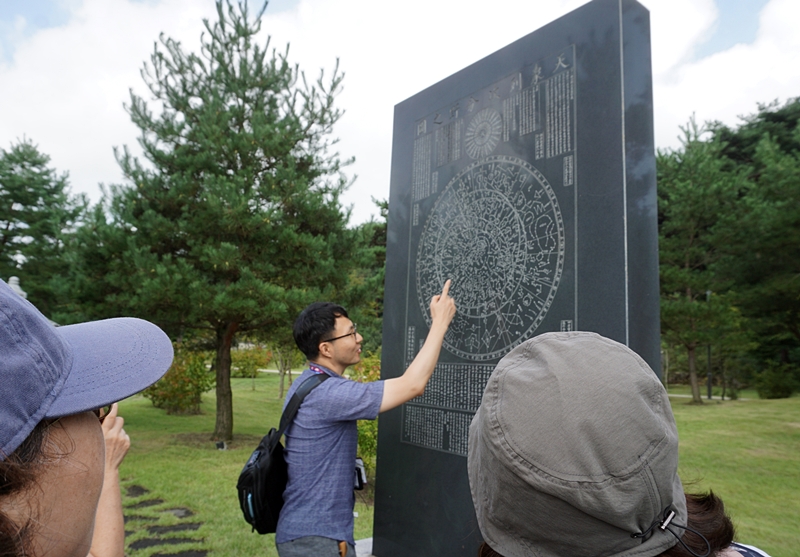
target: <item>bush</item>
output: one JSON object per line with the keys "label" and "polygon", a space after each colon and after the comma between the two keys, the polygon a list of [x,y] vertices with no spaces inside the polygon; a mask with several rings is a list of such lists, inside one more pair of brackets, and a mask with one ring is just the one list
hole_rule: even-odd
{"label": "bush", "polygon": [[191,351],[183,347],[179,342],[174,345],[175,353],[173,363],[165,375],[155,384],[143,391],[143,395],[152,401],[154,406],[165,410],[169,414],[200,414],[201,394],[212,389],[215,381],[214,375],[209,369],[210,355],[205,352]]}
{"label": "bush", "polygon": [[[374,482],[377,451],[378,420],[359,420],[358,425],[358,454],[364,461],[369,482]],[[362,357],[361,361],[352,368],[351,377],[354,381],[364,382],[371,382],[380,379],[380,370],[381,358],[379,352]]]}
{"label": "bush", "polygon": [[760,399],[768,399],[789,398],[798,387],[793,371],[792,367],[788,364],[769,361],[766,367],[756,375],[755,382],[755,386]]}
{"label": "bush", "polygon": [[258,376],[259,370],[267,367],[272,358],[272,352],[266,349],[258,346],[231,350],[232,363],[231,370],[231,377],[244,378],[254,378]]}

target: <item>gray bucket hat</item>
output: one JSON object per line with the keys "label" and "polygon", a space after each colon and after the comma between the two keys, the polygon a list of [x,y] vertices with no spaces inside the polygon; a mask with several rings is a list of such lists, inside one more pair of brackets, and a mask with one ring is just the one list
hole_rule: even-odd
{"label": "gray bucket hat", "polygon": [[[639,356],[622,344],[589,332],[545,333],[521,344],[500,361],[486,385],[481,404],[472,421],[469,432],[468,471],[471,491],[480,529],[487,544],[505,557],[655,556],[675,545],[678,539],[669,532],[653,526],[669,508],[676,513],[673,521],[686,524],[687,513],[683,488],[678,473],[678,435],[666,392],[655,374]],[[647,537],[633,538],[651,529]]]}

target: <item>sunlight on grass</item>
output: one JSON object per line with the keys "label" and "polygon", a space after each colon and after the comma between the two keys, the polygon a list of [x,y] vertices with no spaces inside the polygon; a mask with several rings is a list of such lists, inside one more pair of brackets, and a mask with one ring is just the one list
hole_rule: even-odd
{"label": "sunlight on grass", "polygon": [[[215,405],[213,392],[203,396],[203,414],[194,416],[169,416],[139,395],[120,404],[126,428],[132,439],[132,448],[122,467],[123,488],[138,485],[150,491],[144,496],[124,499],[127,506],[148,499],[161,499],[165,502],[142,509],[126,509],[126,514],[143,517],[128,523],[128,544],[147,536],[146,527],[159,516],[159,524],[202,523],[198,530],[176,533],[169,536],[201,541],[199,547],[210,552],[209,557],[252,555],[275,556],[274,536],[252,533],[240,514],[235,486],[241,468],[262,435],[278,423],[282,402],[278,397],[278,377],[265,373],[254,382],[248,379],[233,379],[235,438],[226,451],[218,450],[209,437],[214,425]],[[739,540],[762,547],[774,556],[800,557],[800,535],[797,524],[800,513],[800,397],[781,400],[712,401],[700,406],[688,405],[685,398],[672,398],[681,441],[680,471],[688,490],[711,490],[722,496],[737,526]],[[359,493],[357,501],[356,539],[372,537],[372,509]],[[146,557],[167,550],[164,546],[126,551],[132,557]],[[195,514],[189,518],[176,518],[162,511],[179,507],[189,509]]]}
{"label": "sunlight on grass", "polygon": [[774,556],[800,556],[800,529],[798,525],[800,514],[800,397],[779,400],[713,401],[698,406],[687,404],[685,399],[671,399],[678,426],[680,442],[680,473],[687,491],[712,490],[722,497],[737,527],[737,540],[758,546]]}

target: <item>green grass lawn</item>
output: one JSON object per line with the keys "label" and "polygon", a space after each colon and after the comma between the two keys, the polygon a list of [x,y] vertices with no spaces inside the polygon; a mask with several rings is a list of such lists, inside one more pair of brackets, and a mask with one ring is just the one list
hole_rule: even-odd
{"label": "green grass lawn", "polygon": [[[214,423],[215,405],[213,392],[205,395],[202,416],[169,416],[138,395],[120,404],[133,445],[122,467],[123,491],[138,485],[148,490],[148,494],[124,497],[125,514],[134,517],[126,523],[128,552],[131,557],[148,557],[153,554],[193,549],[210,551],[210,557],[253,555],[276,556],[273,536],[253,534],[240,515],[235,485],[240,469],[262,435],[279,421],[278,376],[264,373],[254,384],[248,379],[233,379],[235,441],[225,451],[217,450],[210,438]],[[774,556],[800,556],[800,533],[797,526],[800,515],[800,397],[782,400],[713,401],[701,406],[688,405],[683,398],[672,399],[681,438],[681,474],[690,491],[712,489],[722,496],[737,525],[740,540],[763,548]],[[357,502],[356,540],[372,536],[372,509],[361,501]],[[183,544],[132,549],[132,544],[146,546],[157,527],[188,527],[194,529],[158,534]],[[194,515],[180,519],[166,510],[186,508]],[[160,500],[164,501],[135,509],[133,505]]]}
{"label": "green grass lawn", "polygon": [[[120,413],[125,417],[125,428],[132,440],[132,446],[122,466],[125,515],[139,517],[126,523],[128,554],[132,557],[148,557],[152,554],[194,549],[210,551],[212,557],[251,555],[276,556],[273,535],[262,536],[252,532],[243,519],[239,508],[235,484],[242,466],[263,435],[280,420],[281,402],[278,398],[278,375],[264,374],[255,382],[256,390],[252,390],[253,381],[246,379],[232,379],[235,440],[224,451],[218,450],[210,438],[215,418],[214,392],[203,395],[203,414],[194,416],[171,416],[153,407],[150,401],[138,395],[120,403]],[[185,545],[155,546],[131,550],[130,546],[136,542],[147,545],[146,540],[154,537],[149,529],[155,527],[203,523],[198,529],[165,534],[160,537],[190,539]],[[372,508],[359,502],[356,507],[359,516],[356,520],[356,539],[372,536]],[[179,519],[165,510],[183,508],[193,511],[193,516]],[[125,492],[132,486],[141,486],[149,491],[137,497],[126,497]],[[162,503],[140,509],[131,506],[161,498]]]}
{"label": "green grass lawn", "polygon": [[789,399],[769,400],[712,401],[699,405],[688,404],[686,399],[672,398],[680,439],[680,474],[688,491],[712,490],[722,497],[737,528],[737,540],[761,547],[773,556],[800,556],[800,398],[794,397]]}

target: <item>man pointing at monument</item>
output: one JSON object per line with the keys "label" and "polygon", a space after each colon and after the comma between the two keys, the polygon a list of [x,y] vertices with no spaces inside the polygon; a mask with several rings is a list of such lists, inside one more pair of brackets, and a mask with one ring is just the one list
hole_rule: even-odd
{"label": "man pointing at monument", "polygon": [[456,311],[455,303],[449,294],[451,280],[447,280],[440,295],[433,296],[430,306],[432,324],[424,344],[402,377],[362,384],[342,377],[346,368],[359,362],[362,338],[343,307],[327,302],[314,302],[300,313],[293,327],[294,341],[308,359],[308,367],[294,383],[287,395],[288,401],[299,385],[314,374],[325,374],[330,377],[308,394],[286,432],[285,456],[288,466],[289,478],[277,527],[276,544],[280,557],[355,557],[353,508],[355,500],[353,491],[357,438],[357,419],[376,419],[379,413],[396,407],[422,394],[436,366],[445,334]]}

